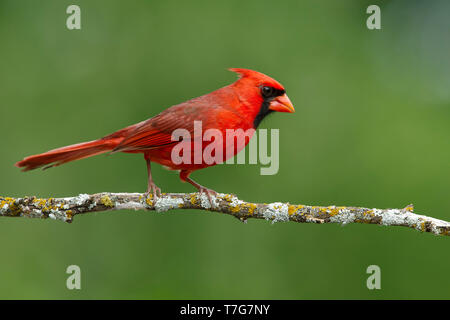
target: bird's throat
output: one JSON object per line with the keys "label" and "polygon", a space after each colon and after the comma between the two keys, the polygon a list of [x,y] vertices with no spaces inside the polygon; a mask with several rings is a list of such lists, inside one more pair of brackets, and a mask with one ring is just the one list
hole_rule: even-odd
{"label": "bird's throat", "polygon": [[260,109],[253,122],[254,129],[258,129],[257,128],[263,119],[268,115],[273,112],[273,111],[269,109],[270,103],[270,99],[265,99],[262,103]]}

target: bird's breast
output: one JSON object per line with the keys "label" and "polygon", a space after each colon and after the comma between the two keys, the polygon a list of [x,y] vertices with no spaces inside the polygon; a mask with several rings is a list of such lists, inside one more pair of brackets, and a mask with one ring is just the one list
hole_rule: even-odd
{"label": "bird's breast", "polygon": [[213,127],[203,128],[202,132],[193,134],[190,138],[184,137],[174,144],[144,151],[150,156],[151,161],[159,163],[173,170],[195,170],[211,166],[222,163],[235,156],[243,150],[253,136],[255,132],[252,126],[247,125],[243,127],[237,127],[215,128]]}

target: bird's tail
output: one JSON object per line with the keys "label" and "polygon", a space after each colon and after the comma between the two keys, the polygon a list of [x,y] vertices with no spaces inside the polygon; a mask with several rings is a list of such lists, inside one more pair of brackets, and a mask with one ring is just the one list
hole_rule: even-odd
{"label": "bird's tail", "polygon": [[31,170],[45,166],[44,169],[60,165],[68,162],[85,158],[104,153],[114,149],[120,142],[123,138],[117,138],[115,139],[103,139],[82,143],[72,145],[56,149],[40,154],[27,157],[21,161],[18,162],[14,165],[25,171]]}

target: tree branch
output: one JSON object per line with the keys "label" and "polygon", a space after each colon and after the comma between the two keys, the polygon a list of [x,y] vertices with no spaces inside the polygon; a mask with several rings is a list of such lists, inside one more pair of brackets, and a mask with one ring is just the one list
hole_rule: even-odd
{"label": "tree branch", "polygon": [[391,226],[402,226],[412,228],[424,232],[429,232],[438,235],[450,235],[450,222],[412,213],[414,208],[410,205],[402,209],[382,209],[355,207],[318,206],[292,205],[288,203],[277,203],[266,204],[245,202],[230,194],[219,194],[213,198],[214,206],[210,205],[208,198],[203,194],[194,193],[186,194],[164,194],[155,201],[151,195],[147,198],[144,194],[136,193],[100,193],[90,195],[86,194],[81,194],[75,197],[42,199],[34,197],[17,198],[5,197],[0,197],[0,215],[12,217],[47,218],[69,222],[72,222],[74,215],[96,212],[127,209],[142,210],[154,210],[158,212],[163,212],[173,209],[195,209],[212,211],[231,215],[246,223],[248,218],[265,219],[273,222],[284,221],[291,221],[307,223],[339,223],[343,224],[354,223],[364,223]]}

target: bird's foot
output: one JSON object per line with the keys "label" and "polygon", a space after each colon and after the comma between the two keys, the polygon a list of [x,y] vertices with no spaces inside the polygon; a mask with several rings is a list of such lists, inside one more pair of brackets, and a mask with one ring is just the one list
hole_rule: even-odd
{"label": "bird's foot", "polygon": [[217,192],[211,189],[205,188],[207,187],[199,186],[198,189],[199,194],[205,193],[204,194],[207,196],[210,203],[211,207],[214,207],[214,203],[212,199],[212,195],[216,196],[217,194]]}
{"label": "bird's foot", "polygon": [[147,192],[145,193],[146,199],[151,194],[153,195],[153,199],[155,200],[159,197],[161,197],[161,189],[158,187],[152,182],[151,181],[148,185]]}

